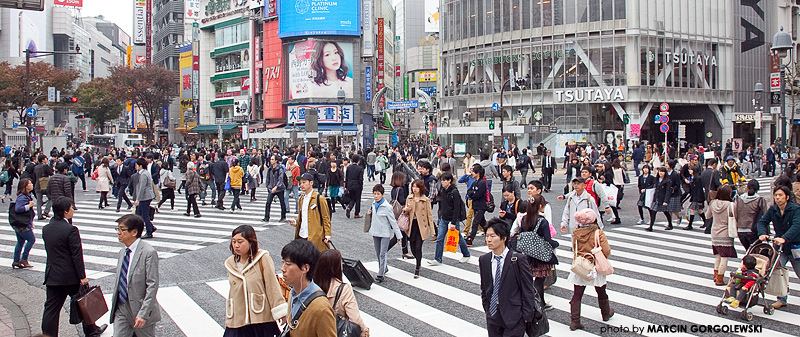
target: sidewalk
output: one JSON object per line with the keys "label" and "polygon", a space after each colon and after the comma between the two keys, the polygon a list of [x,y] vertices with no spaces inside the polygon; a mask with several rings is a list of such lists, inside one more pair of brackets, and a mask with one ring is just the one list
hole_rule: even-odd
{"label": "sidewalk", "polygon": [[[39,287],[33,286],[22,280],[10,275],[0,274],[0,336],[17,337],[29,337],[41,332],[41,319],[47,292]],[[68,325],[69,316],[68,312],[62,309],[59,322],[60,326],[59,337],[79,337],[77,326]]]}

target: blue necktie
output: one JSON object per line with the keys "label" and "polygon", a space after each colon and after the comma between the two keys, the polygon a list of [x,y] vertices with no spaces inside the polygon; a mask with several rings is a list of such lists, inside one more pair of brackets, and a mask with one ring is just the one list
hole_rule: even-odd
{"label": "blue necktie", "polygon": [[123,259],[120,272],[119,279],[119,304],[124,304],[128,301],[127,286],[127,274],[129,265],[131,249],[126,248],[126,253]]}
{"label": "blue necktie", "polygon": [[494,316],[497,312],[499,303],[499,295],[500,281],[502,269],[502,263],[501,256],[493,256],[497,263],[497,265],[495,273],[494,284],[490,302],[490,308],[489,306],[490,315]]}

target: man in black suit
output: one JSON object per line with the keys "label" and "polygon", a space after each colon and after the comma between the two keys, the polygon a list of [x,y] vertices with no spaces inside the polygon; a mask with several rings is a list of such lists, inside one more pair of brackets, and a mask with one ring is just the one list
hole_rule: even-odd
{"label": "man in black suit", "polygon": [[493,251],[478,258],[481,281],[481,292],[482,302],[487,318],[488,337],[521,337],[525,335],[526,322],[530,322],[533,318],[536,292],[533,286],[532,275],[530,271],[527,256],[511,251],[505,246],[509,236],[509,230],[501,219],[495,218],[487,223],[485,227],[487,247]]}
{"label": "man in black suit", "polygon": [[217,156],[217,161],[211,165],[211,174],[215,183],[218,199],[216,203],[216,209],[224,210],[223,202],[225,194],[226,179],[228,172],[229,168],[222,152],[219,152]]}
{"label": "man in black suit", "polygon": [[[708,201],[710,191],[716,191],[721,186],[720,173],[717,169],[717,160],[714,158],[707,160],[707,166],[705,170],[701,173],[701,181],[703,186],[704,194]],[[710,233],[712,218],[708,217],[705,222],[700,228],[705,228],[708,235]]]}
{"label": "man in black suit", "polygon": [[[359,165],[352,164],[347,167],[345,173],[345,192],[349,194],[350,198],[350,203],[346,209],[346,214],[349,219],[351,212],[355,207],[355,218],[361,218],[360,212],[361,206],[361,195],[363,188],[363,181],[364,169]],[[353,163],[358,163],[360,158],[358,155],[353,155],[352,160]]]}
{"label": "man in black suit", "polygon": [[[43,227],[42,232],[47,258],[45,272],[46,298],[42,320],[42,330],[43,334],[54,337],[58,337],[60,312],[67,296],[73,297],[78,293],[80,285],[89,285],[86,277],[80,235],[78,229],[69,222],[74,214],[72,199],[63,196],[53,201],[54,216],[47,225]],[[104,325],[99,327],[93,323],[83,322],[84,335],[91,337],[99,337],[108,326]]]}
{"label": "man in black suit", "polygon": [[541,167],[542,169],[542,181],[545,188],[545,192],[549,192],[551,188],[552,178],[553,174],[555,173],[555,169],[557,165],[555,158],[551,154],[551,150],[546,150],[545,155],[542,159]]}

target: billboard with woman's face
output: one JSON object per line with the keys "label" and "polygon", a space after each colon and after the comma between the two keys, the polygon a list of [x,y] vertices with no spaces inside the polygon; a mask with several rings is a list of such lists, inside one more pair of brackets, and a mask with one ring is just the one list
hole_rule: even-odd
{"label": "billboard with woman's face", "polygon": [[353,43],[319,40],[293,43],[288,46],[288,63],[289,99],[310,98],[337,98],[337,94],[340,88],[344,90],[347,98],[353,98]]}

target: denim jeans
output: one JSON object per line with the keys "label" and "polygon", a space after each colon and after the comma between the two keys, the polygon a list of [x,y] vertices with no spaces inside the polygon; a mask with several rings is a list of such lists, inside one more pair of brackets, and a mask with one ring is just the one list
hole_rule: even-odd
{"label": "denim jeans", "polygon": [[[290,206],[289,200],[290,194],[294,196],[295,203],[299,202],[298,194],[299,196],[299,185],[294,185],[290,188],[287,188],[284,193],[284,199],[283,201],[287,212],[290,212],[291,207]],[[297,211],[297,206],[296,209]]]}
{"label": "denim jeans", "polygon": [[[786,266],[786,264],[790,262],[795,273],[800,278],[800,261],[796,261],[793,257],[790,248],[788,244],[785,244],[784,251],[780,253],[780,257],[779,264],[781,266]],[[778,297],[778,301],[784,303],[788,303],[788,296],[784,296],[782,297]]]}
{"label": "denim jeans", "polygon": [[378,271],[377,276],[382,277],[385,273],[387,265],[387,254],[389,247],[389,243],[392,238],[377,237],[373,236],[373,240],[376,253],[378,259],[379,267]]}
{"label": "denim jeans", "polygon": [[242,208],[240,202],[240,194],[241,188],[231,187],[231,191],[233,195],[233,198],[232,203],[230,208],[232,212],[237,208],[241,209]]}
{"label": "denim jeans", "polygon": [[[27,261],[29,253],[33,246],[35,242],[35,237],[34,232],[30,228],[26,228],[22,230],[14,228],[16,234],[17,242],[14,252],[13,257],[13,262],[17,263],[21,260]],[[24,250],[22,249],[24,244]]]}
{"label": "denim jeans", "polygon": [[[435,254],[435,260],[441,263],[444,250],[445,240],[449,229],[449,225],[451,222],[443,219],[439,219],[437,230],[437,236]],[[463,236],[461,234],[459,229],[460,227],[460,222],[455,222],[455,229],[459,231],[459,242],[458,244],[461,251],[463,257],[469,257],[470,255],[469,251]]]}
{"label": "denim jeans", "polygon": [[374,179],[375,167],[374,163],[373,165],[367,165],[367,174],[369,179]]}

